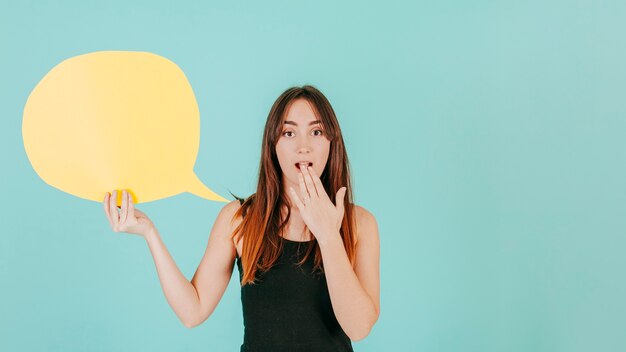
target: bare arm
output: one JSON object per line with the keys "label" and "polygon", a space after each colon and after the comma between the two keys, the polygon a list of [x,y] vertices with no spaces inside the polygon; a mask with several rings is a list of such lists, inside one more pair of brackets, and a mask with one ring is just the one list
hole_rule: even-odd
{"label": "bare arm", "polygon": [[193,327],[198,325],[205,321],[212,313],[223,295],[232,275],[235,257],[237,252],[231,236],[232,232],[241,220],[240,218],[231,224],[231,220],[240,206],[239,201],[235,200],[224,207],[218,216],[210,234],[209,241],[203,258],[191,282],[197,290],[200,301],[200,308],[197,314],[189,326]]}
{"label": "bare arm", "polygon": [[232,231],[231,220],[239,205],[237,201],[231,202],[222,209],[218,216],[212,229],[205,254],[191,282],[187,280],[178,268],[163,242],[156,228],[146,214],[135,208],[131,197],[125,192],[122,198],[122,205],[119,214],[116,206],[117,190],[111,196],[108,192],[105,196],[103,206],[112,229],[116,232],[126,232],[143,236],[147,243],[155,263],[161,286],[169,304],[184,325],[191,328],[199,324],[208,318],[219,302],[231,277],[236,250],[230,236]]}
{"label": "bare arm", "polygon": [[379,291],[379,236],[375,217],[361,207],[356,207],[358,239],[355,268],[353,270],[342,242],[338,233],[334,236],[328,236],[339,240],[320,244],[324,265],[325,275],[334,312],[338,321],[351,340],[357,341],[366,337],[379,317],[380,306]]}
{"label": "bare arm", "polygon": [[236,251],[230,236],[231,230],[230,220],[238,207],[238,202],[234,201],[225,206],[219,214],[212,229],[204,256],[191,282],[187,280],[178,268],[161,240],[156,229],[145,236],[156,266],[160,282],[168,303],[186,327],[191,328],[200,324],[210,316],[219,302],[231,278]]}
{"label": "bare arm", "polygon": [[148,234],[144,236],[151,252],[157,271],[161,286],[167,301],[176,314],[186,327],[190,327],[188,321],[192,320],[199,310],[200,302],[195,288],[180,271],[167,249],[155,227]]}

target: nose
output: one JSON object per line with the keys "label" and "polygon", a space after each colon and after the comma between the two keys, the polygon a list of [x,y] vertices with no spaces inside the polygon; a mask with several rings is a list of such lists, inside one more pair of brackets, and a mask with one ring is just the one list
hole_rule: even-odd
{"label": "nose", "polygon": [[306,135],[302,135],[298,137],[297,146],[297,150],[299,154],[306,154],[311,152],[311,145],[309,137]]}

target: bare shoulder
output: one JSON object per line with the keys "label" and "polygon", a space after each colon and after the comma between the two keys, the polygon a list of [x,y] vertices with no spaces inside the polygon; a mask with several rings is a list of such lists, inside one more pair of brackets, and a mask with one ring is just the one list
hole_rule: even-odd
{"label": "bare shoulder", "polygon": [[228,203],[222,208],[217,217],[215,221],[216,227],[220,228],[220,231],[215,232],[221,236],[229,237],[242,219],[240,217],[234,218],[237,212],[241,206],[238,200],[235,200]]}
{"label": "bare shoulder", "polygon": [[378,238],[378,227],[376,219],[374,215],[364,207],[355,204],[354,207],[355,218],[357,230],[357,243],[361,240],[368,239],[370,240]]}
{"label": "bare shoulder", "polygon": [[355,204],[354,206],[357,225],[358,226],[370,227],[376,225],[376,220],[374,215],[369,211],[365,208],[361,206]]}
{"label": "bare shoulder", "polygon": [[225,216],[230,215],[231,219],[235,213],[241,206],[239,200],[233,200],[228,203],[222,208],[220,212],[220,216],[223,215]]}

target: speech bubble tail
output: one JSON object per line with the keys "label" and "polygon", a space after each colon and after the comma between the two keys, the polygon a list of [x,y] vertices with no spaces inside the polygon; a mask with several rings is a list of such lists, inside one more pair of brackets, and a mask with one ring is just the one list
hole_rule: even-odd
{"label": "speech bubble tail", "polygon": [[228,202],[230,201],[222,197],[204,185],[202,181],[193,173],[187,185],[187,192],[191,193],[195,195],[209,200],[223,202]]}

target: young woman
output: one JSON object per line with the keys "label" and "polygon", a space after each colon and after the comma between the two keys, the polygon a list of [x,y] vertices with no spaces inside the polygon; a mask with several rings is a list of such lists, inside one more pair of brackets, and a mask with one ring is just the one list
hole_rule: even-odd
{"label": "young woman", "polygon": [[338,121],[330,104],[323,94],[312,86],[288,88],[273,104],[265,125],[257,190],[250,198],[233,200],[221,210],[213,226],[205,253],[191,282],[181,273],[163,243],[155,226],[144,213],[135,208],[128,192],[123,191],[120,213],[116,206],[117,190],[104,196],[104,209],[113,230],[137,234],[144,237],[152,254],[166,299],[184,325],[191,328],[200,324],[211,315],[221,298],[230,280],[235,262],[239,271],[244,320],[244,340],[240,351],[352,351],[351,341],[358,341],[368,335],[379,316],[379,235],[375,217],[362,207],[353,204],[347,155]]}

